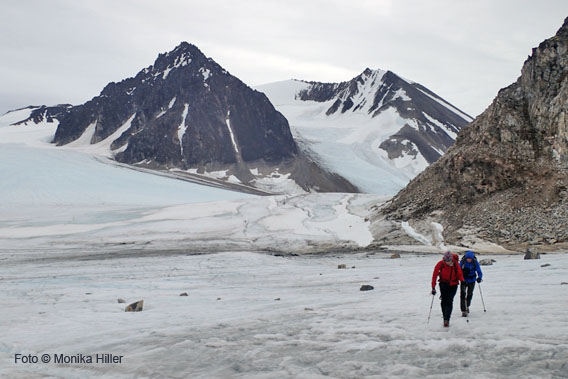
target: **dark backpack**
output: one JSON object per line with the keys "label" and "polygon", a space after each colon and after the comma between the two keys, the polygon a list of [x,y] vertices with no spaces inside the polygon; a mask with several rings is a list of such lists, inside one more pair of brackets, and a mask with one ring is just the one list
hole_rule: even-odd
{"label": "dark backpack", "polygon": [[[465,255],[461,258],[460,262],[460,266],[462,269],[462,271],[464,278],[470,276],[470,270],[469,268],[465,266],[466,260]],[[477,258],[475,255],[472,261],[474,273],[476,271],[478,264]]]}

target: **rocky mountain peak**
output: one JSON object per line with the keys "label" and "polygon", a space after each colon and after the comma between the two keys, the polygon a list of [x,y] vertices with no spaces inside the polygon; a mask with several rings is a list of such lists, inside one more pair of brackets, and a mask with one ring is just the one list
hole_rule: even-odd
{"label": "rocky mountain peak", "polygon": [[568,18],[556,35],[540,44],[526,61],[516,82],[500,91],[491,105],[460,133],[455,145],[437,162],[428,168],[396,196],[384,212],[394,219],[412,220],[439,219],[446,228],[447,238],[457,241],[465,230],[474,230],[498,243],[512,243],[568,240],[567,222],[568,213]]}
{"label": "rocky mountain peak", "polygon": [[427,164],[435,162],[453,143],[458,131],[473,119],[420,84],[404,79],[391,71],[366,68],[363,72],[349,81],[334,83],[306,82],[310,85],[298,93],[296,99],[304,101],[330,102],[325,114],[330,117],[337,117],[341,115],[362,114],[374,119],[389,113],[407,122],[402,123],[399,130],[381,143],[378,147],[386,152],[391,160],[408,156],[415,157],[419,154],[424,158]]}
{"label": "rocky mountain peak", "polygon": [[159,55],[152,66],[150,66],[144,70],[142,70],[140,74],[148,76],[160,77],[165,80],[172,70],[185,69],[203,69],[226,72],[211,59],[207,58],[195,45],[185,42],[183,42],[171,51]]}
{"label": "rocky mountain peak", "polygon": [[98,96],[84,104],[71,108],[63,118],[56,132],[54,142],[61,145],[76,141],[88,144],[110,145],[110,155],[120,162],[161,169],[198,170],[202,172],[225,172],[233,182],[248,183],[260,176],[280,170],[275,179],[287,174],[284,167],[311,170],[313,175],[296,174],[297,181],[305,189],[317,187],[322,190],[357,190],[341,178],[332,177],[315,165],[305,162],[299,165],[299,153],[286,119],[273,106],[264,94],[254,90],[226,71],[212,59],[207,57],[194,45],[183,42],[173,50],[159,55],[153,64],[143,69],[134,77],[125,79],[118,83],[109,83]]}

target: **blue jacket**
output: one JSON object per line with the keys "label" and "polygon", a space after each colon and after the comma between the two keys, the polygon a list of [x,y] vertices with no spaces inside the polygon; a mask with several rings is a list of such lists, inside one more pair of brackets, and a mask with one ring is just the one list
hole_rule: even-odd
{"label": "blue jacket", "polygon": [[[476,281],[477,277],[481,279],[483,275],[480,266],[478,262],[475,258],[475,254],[471,251],[467,251],[463,259],[460,263],[465,281],[467,283],[472,283]],[[471,258],[473,262],[469,263],[467,262],[466,258]]]}

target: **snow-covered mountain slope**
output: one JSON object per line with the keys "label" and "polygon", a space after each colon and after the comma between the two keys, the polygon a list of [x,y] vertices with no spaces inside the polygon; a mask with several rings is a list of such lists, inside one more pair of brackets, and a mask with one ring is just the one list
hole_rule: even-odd
{"label": "snow-covered mountain slope", "polygon": [[[467,319],[459,316],[459,293],[455,299],[450,328],[443,328],[439,300],[435,298],[429,324],[427,318],[432,297],[428,289],[433,268],[441,255],[403,255],[401,259],[390,259],[387,254],[313,257],[282,257],[244,252],[200,255],[167,255],[82,257],[75,252],[64,257],[50,259],[41,253],[14,256],[0,265],[0,325],[4,326],[0,343],[0,377],[5,378],[233,378],[381,378],[433,379],[462,377],[473,378],[565,378],[568,359],[568,310],[565,305],[568,270],[568,254],[548,254],[539,260],[523,260],[521,256],[485,256],[498,261],[491,266],[483,266],[484,280],[481,285],[486,312],[477,285]],[[14,364],[15,353],[37,355],[109,353],[123,356],[121,364]],[[144,299],[144,311],[136,313],[124,313],[125,305]],[[358,289],[365,284],[373,285],[376,290],[363,292]],[[338,264],[346,264],[349,269],[337,270]],[[128,304],[117,304],[118,297],[126,300]]]}
{"label": "snow-covered mountain slope", "polygon": [[340,83],[321,83],[292,80],[257,86],[258,90],[265,93],[278,110],[289,120],[293,134],[298,144],[307,146],[317,154],[315,159],[349,180],[365,192],[393,194],[402,188],[411,179],[440,157],[453,143],[459,130],[473,119],[418,83],[406,80],[389,71],[366,69],[363,73],[349,81]]}

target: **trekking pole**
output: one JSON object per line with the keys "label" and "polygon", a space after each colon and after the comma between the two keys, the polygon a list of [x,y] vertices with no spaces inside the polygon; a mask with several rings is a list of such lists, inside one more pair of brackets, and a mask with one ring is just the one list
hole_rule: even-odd
{"label": "trekking pole", "polygon": [[483,306],[483,309],[485,313],[486,311],[486,310],[483,297],[480,283],[478,283],[479,290]]}
{"label": "trekking pole", "polygon": [[433,305],[433,300],[434,302],[435,295],[432,295],[432,300],[429,313],[427,324],[429,324],[429,322],[430,318]]}

